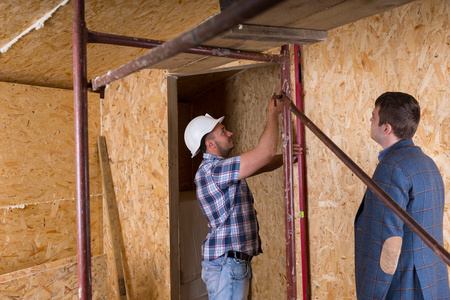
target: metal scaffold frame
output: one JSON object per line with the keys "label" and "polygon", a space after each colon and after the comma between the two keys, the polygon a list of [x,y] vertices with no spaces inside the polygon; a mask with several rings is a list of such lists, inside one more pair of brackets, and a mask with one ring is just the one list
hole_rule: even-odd
{"label": "metal scaffold frame", "polygon": [[[87,138],[88,134],[87,113],[87,92],[88,88],[86,54],[87,43],[99,43],[152,49],[147,53],[124,65],[103,75],[91,80],[91,88],[95,91],[99,91],[111,82],[148,67],[182,52],[201,55],[215,56],[281,64],[283,69],[288,71],[284,73],[283,82],[288,81],[290,77],[289,68],[289,47],[285,46],[286,51],[280,55],[257,53],[228,49],[200,46],[200,44],[237,25],[257,15],[280,2],[279,0],[242,0],[231,6],[225,11],[171,40],[166,42],[140,38],[121,36],[90,31],[86,28],[85,21],[84,0],[75,0],[74,9],[73,41],[74,45],[74,87],[75,131],[77,182],[77,215],[79,299],[91,299],[92,293],[90,242],[89,201],[89,180]],[[286,222],[290,229],[286,228],[287,243],[286,247],[287,251],[286,260],[290,270],[287,275],[288,299],[296,299],[295,237],[292,184],[289,184],[290,191],[285,195],[286,201]],[[292,144],[290,131],[291,117],[286,108],[283,119],[289,118],[289,122],[284,122],[283,131],[288,138],[283,142]],[[285,186],[288,181],[292,183],[292,160],[285,170]]]}
{"label": "metal scaffold frame", "polygon": [[[303,299],[311,299],[310,267],[309,264],[309,239],[308,218],[308,214],[306,186],[306,158],[305,151],[302,151],[298,159],[298,178],[300,225],[300,229],[301,237],[300,241],[301,245],[301,253],[302,285]],[[296,105],[302,112],[304,111],[303,94],[301,67],[301,49],[299,45],[294,45],[294,51],[293,56],[294,60],[295,84],[295,93]],[[305,148],[305,127],[298,117],[297,120],[297,143],[301,145],[304,150]]]}
{"label": "metal scaffold frame", "polygon": [[[146,48],[150,48],[150,51],[126,64],[92,80],[90,85],[94,91],[99,91],[111,82],[148,67],[182,52],[196,54],[275,63],[281,66],[282,89],[289,97],[282,97],[280,101],[286,106],[283,112],[283,155],[286,213],[286,263],[287,299],[297,299],[294,211],[293,201],[291,112],[297,116],[297,141],[304,150],[304,124],[328,147],[390,208],[443,260],[450,266],[450,254],[390,197],[321,131],[303,114],[300,50],[299,46],[294,46],[295,79],[296,107],[290,100],[291,85],[290,80],[290,60],[289,45],[283,46],[281,55],[274,55],[219,48],[199,46],[204,42],[261,13],[267,9],[282,2],[278,0],[240,0],[222,12],[199,25],[166,42],[94,32],[86,29],[84,0],[74,0],[73,43],[73,78],[74,100],[77,210],[78,292],[78,298],[84,300],[92,298],[90,230],[88,130],[87,95],[89,86],[87,78],[87,43],[101,43]],[[306,196],[306,176],[305,153],[299,157],[299,191],[302,261],[303,299],[310,299],[311,295],[310,282]]]}
{"label": "metal scaffold frame", "polygon": [[[286,228],[285,232],[286,246],[286,273],[287,295],[287,299],[297,299],[296,272],[295,230],[295,215],[294,206],[293,183],[293,172],[292,167],[293,163],[292,150],[292,117],[290,111],[284,106],[282,115],[283,149],[283,161],[284,183],[285,213],[285,224]],[[290,97],[291,95],[290,57],[289,45],[283,45],[281,51],[283,59],[281,63],[281,87],[283,92]]]}
{"label": "metal scaffold frame", "polygon": [[88,123],[87,100],[88,85],[87,78],[87,52],[86,48],[87,40],[87,33],[85,21],[85,8],[83,0],[74,1],[73,42],[73,78],[74,100],[75,138],[76,174],[77,215],[77,247],[78,265],[79,299],[91,299],[92,295],[91,261],[90,230],[89,168],[88,137]]}

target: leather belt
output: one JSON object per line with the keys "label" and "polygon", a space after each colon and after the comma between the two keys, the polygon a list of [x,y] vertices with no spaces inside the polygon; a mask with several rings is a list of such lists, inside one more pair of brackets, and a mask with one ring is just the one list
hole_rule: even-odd
{"label": "leather belt", "polygon": [[229,252],[228,250],[228,257],[230,258],[234,258],[244,260],[248,262],[250,262],[252,260],[252,256],[248,255],[244,253],[234,251],[230,250]]}

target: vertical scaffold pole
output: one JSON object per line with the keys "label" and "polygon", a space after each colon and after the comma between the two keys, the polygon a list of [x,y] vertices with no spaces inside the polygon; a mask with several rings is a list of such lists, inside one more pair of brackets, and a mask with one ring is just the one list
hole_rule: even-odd
{"label": "vertical scaffold pole", "polygon": [[[292,148],[292,121],[291,112],[284,106],[283,113],[283,133],[282,137],[283,141],[283,161],[285,197],[285,211],[286,241],[286,268],[287,298],[288,300],[297,299],[296,273],[295,236],[295,216],[293,196]],[[290,97],[291,93],[290,70],[290,56],[289,45],[283,45],[281,51],[283,57],[281,65],[281,83],[283,92]]]}
{"label": "vertical scaffold pole", "polygon": [[[311,299],[310,273],[309,266],[309,251],[308,218],[308,213],[306,195],[306,166],[305,151],[302,152],[298,159],[299,194],[300,227],[301,235],[301,248],[302,282],[303,299],[307,300]],[[299,45],[294,45],[294,56],[295,78],[295,91],[296,105],[303,113],[304,109],[301,66],[301,49]],[[297,117],[297,141],[303,149],[306,149],[305,144],[305,126]]]}
{"label": "vertical scaffold pole", "polygon": [[75,143],[76,169],[77,220],[77,243],[78,265],[78,298],[82,300],[90,300],[92,296],[91,264],[90,235],[89,178],[88,130],[87,97],[87,57],[86,53],[87,31],[85,21],[85,11],[84,0],[74,0],[74,7],[73,36],[73,79],[74,101]]}

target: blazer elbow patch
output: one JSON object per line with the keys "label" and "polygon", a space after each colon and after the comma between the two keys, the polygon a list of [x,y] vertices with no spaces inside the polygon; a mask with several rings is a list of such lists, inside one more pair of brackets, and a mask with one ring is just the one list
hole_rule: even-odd
{"label": "blazer elbow patch", "polygon": [[380,260],[380,266],[383,271],[387,274],[393,275],[397,269],[398,261],[401,252],[402,242],[402,238],[398,236],[394,236],[389,238],[384,242],[381,253]]}

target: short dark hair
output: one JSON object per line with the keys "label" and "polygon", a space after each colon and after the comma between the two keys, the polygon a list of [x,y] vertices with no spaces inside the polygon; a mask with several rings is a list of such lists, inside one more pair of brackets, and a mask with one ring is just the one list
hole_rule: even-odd
{"label": "short dark hair", "polygon": [[202,137],[200,144],[200,149],[202,153],[206,153],[207,147],[206,148],[206,143],[205,143],[207,138],[209,139],[214,138],[212,134],[212,132],[210,132],[206,134]]}
{"label": "short dark hair", "polygon": [[400,92],[386,92],[378,97],[375,103],[375,107],[379,107],[379,122],[378,126],[385,124],[389,124],[392,126],[395,136],[402,140],[411,139],[414,135],[418,127],[420,119],[420,107],[418,101],[412,96],[408,94]]}

